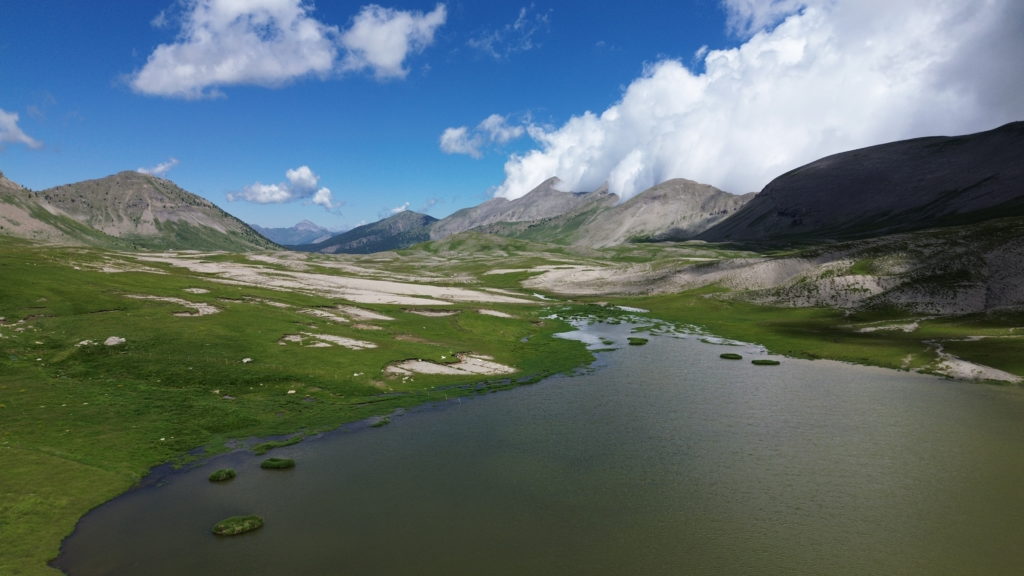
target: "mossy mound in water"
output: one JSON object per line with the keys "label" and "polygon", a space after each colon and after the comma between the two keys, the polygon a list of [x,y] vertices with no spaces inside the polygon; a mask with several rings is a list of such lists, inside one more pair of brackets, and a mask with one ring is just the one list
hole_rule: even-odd
{"label": "mossy mound in water", "polygon": [[742,359],[742,355],[735,353],[722,353],[721,355],[720,353],[720,358],[725,359],[734,360],[738,360]]}
{"label": "mossy mound in water", "polygon": [[225,469],[219,469],[212,473],[209,477],[209,482],[223,482],[232,479],[236,477],[236,472],[232,469],[227,468]]}
{"label": "mossy mound in water", "polygon": [[215,535],[228,536],[236,535],[255,530],[263,526],[263,520],[260,516],[254,515],[246,516],[235,516],[224,519],[213,526],[212,531]]}
{"label": "mossy mound in water", "polygon": [[648,339],[644,338],[636,337],[629,337],[628,340],[629,345],[635,345],[633,346],[643,345],[648,343]]}
{"label": "mossy mound in water", "polygon": [[285,469],[292,468],[296,465],[294,459],[280,458],[269,458],[260,463],[261,468],[266,469]]}
{"label": "mossy mound in water", "polygon": [[754,359],[751,364],[758,365],[778,365],[781,363],[777,360],[765,359]]}

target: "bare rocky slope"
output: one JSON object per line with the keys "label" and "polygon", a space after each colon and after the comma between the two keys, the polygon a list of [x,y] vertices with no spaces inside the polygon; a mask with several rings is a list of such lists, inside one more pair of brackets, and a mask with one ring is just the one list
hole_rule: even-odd
{"label": "bare rocky slope", "polygon": [[536,222],[574,212],[578,212],[592,205],[612,205],[619,200],[617,196],[609,193],[603,188],[593,192],[566,192],[557,190],[558,178],[550,178],[522,197],[512,200],[501,198],[494,198],[476,206],[458,211],[436,223],[431,229],[430,236],[433,240],[442,239],[457,233],[500,223]]}
{"label": "bare rocky slope", "polygon": [[779,176],[736,214],[699,235],[701,239],[714,242],[771,243],[861,238],[938,226],[976,222],[995,217],[1024,215],[1024,122],[1014,122],[990,131],[955,137],[927,137],[884,144],[828,156]]}
{"label": "bare rocky slope", "polygon": [[632,241],[652,241],[686,239],[693,237],[734,213],[754,195],[735,196],[708,185],[682,179],[670,180],[644,191],[625,202],[619,202],[618,196],[608,193],[604,187],[592,192],[565,192],[557,190],[558,179],[553,178],[546,181],[528,194],[516,200],[493,199],[478,206],[458,212],[436,224],[430,235],[434,240],[467,230],[544,242],[591,247],[613,246]]}
{"label": "bare rocky slope", "polygon": [[10,235],[39,239],[117,247],[159,249],[211,249],[240,250],[267,249],[277,247],[246,224],[204,199],[182,189],[169,180],[130,171],[126,171],[103,178],[59,186],[38,192],[14,190],[8,185],[4,191],[4,203],[23,212],[30,219],[2,231]]}

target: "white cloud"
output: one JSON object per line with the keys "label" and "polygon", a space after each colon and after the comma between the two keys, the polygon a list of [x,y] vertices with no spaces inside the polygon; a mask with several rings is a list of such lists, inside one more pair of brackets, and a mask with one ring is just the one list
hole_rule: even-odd
{"label": "white cloud", "polygon": [[303,190],[310,190],[316,188],[319,179],[308,166],[304,165],[294,169],[290,169],[286,171],[286,177],[292,188]]}
{"label": "white cloud", "polygon": [[535,37],[540,33],[547,30],[550,24],[550,10],[539,14],[534,11],[535,6],[531,4],[530,6],[521,8],[515,21],[498,29],[484,32],[472,38],[466,44],[498,60],[506,58],[516,53],[529,51],[540,46]]}
{"label": "white cloud", "polygon": [[[233,85],[253,85],[276,87],[306,76],[326,77],[340,70],[359,70],[370,68],[379,79],[404,77],[407,73],[404,62],[409,54],[420,52],[432,43],[435,30],[446,21],[446,7],[441,3],[430,13],[402,11],[371,5],[366,6],[355,16],[352,27],[344,32],[313,17],[313,4],[300,0],[181,0],[182,15],[170,15],[166,9],[151,21],[155,27],[169,27],[172,22],[180,22],[181,29],[175,42],[157,46],[143,67],[129,76],[129,83],[136,92],[149,95],[193,99],[222,96],[221,87]],[[346,52],[343,59],[338,61],[343,48]]]}
{"label": "white cloud", "polygon": [[346,70],[361,70],[370,68],[378,79],[404,78],[408,73],[403,61],[412,53],[419,53],[433,42],[435,31],[446,22],[446,6],[439,3],[432,12],[427,13],[397,10],[376,5],[364,6],[354,19],[353,24],[341,37],[341,43],[348,51],[341,67]]}
{"label": "white cloud", "polygon": [[26,145],[30,148],[37,149],[43,146],[41,142],[27,135],[18,125],[19,119],[19,114],[0,109],[0,145],[7,143],[18,143]]}
{"label": "white cloud", "polygon": [[172,157],[166,161],[158,164],[154,167],[148,168],[141,167],[137,169],[139,173],[161,177],[177,165],[179,164],[179,160]]}
{"label": "white cloud", "polygon": [[338,32],[336,27],[323,24],[309,15],[312,10],[299,0],[255,0],[244,2],[233,0],[188,0],[188,13],[183,17],[182,28],[177,42],[159,45],[149,57],[145,66],[130,77],[132,89],[144,94],[194,99],[219,95],[218,86],[245,84],[276,86],[310,74],[324,75],[332,71],[338,50],[334,40]]}
{"label": "white cloud", "polygon": [[440,146],[442,151],[449,154],[464,154],[476,158],[480,158],[482,154],[481,148],[484,143],[479,133],[470,133],[470,129],[464,125],[460,127],[448,127],[442,134],[440,138]]}
{"label": "white cloud", "polygon": [[392,215],[398,214],[404,212],[408,210],[410,206],[410,202],[407,201],[401,205],[393,208],[388,211]]}
{"label": "white cloud", "polygon": [[804,0],[721,0],[727,12],[727,27],[730,32],[744,37],[748,37],[759,31],[772,27],[784,18],[797,12],[805,6],[808,2]]}
{"label": "white cloud", "polygon": [[471,129],[465,126],[447,128],[440,137],[440,146],[443,152],[450,154],[464,154],[479,159],[483,154],[483,148],[490,143],[501,145],[523,136],[527,131],[527,126],[509,124],[507,118],[498,114],[492,114],[478,124],[475,128]]}
{"label": "white cloud", "polygon": [[[704,73],[695,74],[677,60],[663,60],[647,67],[625,90],[621,100],[599,114],[584,112],[556,128],[527,127],[538,148],[524,154],[511,156],[505,166],[506,179],[495,194],[509,198],[520,197],[548,177],[558,176],[567,190],[593,190],[605,182],[623,199],[669,178],[686,177],[738,193],[760,190],[771,178],[807,162],[840,151],[909,137],[982,131],[1024,117],[1024,69],[1018,61],[1024,50],[1024,2],[1009,0],[963,3],[934,0],[810,0],[772,29],[761,30],[736,49],[708,51],[703,57]],[[731,22],[745,21],[747,30],[781,17],[798,3],[729,1]]]}
{"label": "white cloud", "polygon": [[274,184],[263,184],[258,182],[245,187],[241,192],[227,194],[228,201],[242,200],[260,204],[283,203],[301,200],[307,200],[328,210],[333,210],[337,205],[333,202],[331,190],[326,187],[319,187],[319,177],[308,166],[304,165],[297,168],[286,170],[286,182]]}

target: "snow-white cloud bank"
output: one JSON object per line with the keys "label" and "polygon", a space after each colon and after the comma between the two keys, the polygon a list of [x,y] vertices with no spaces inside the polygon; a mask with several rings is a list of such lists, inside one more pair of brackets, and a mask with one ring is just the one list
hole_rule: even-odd
{"label": "snow-white cloud bank", "polygon": [[[278,86],[308,76],[325,77],[339,71],[369,69],[379,78],[403,78],[407,72],[404,62],[408,55],[421,51],[433,42],[433,32],[444,23],[446,11],[442,3],[429,13],[395,10],[373,5],[365,6],[354,19],[352,27],[344,32],[315,18],[312,4],[301,0],[183,0],[184,12],[180,18],[181,29],[175,42],[158,45],[141,69],[131,74],[128,80],[133,90],[142,94],[189,99],[222,96],[221,87],[232,85]],[[168,25],[169,17],[163,11],[153,22],[158,28]]]}
{"label": "snow-white cloud bank", "polygon": [[227,198],[229,202],[240,200],[261,204],[283,203],[301,200],[305,200],[329,210],[335,208],[330,189],[326,187],[319,187],[319,177],[308,166],[304,165],[297,168],[286,170],[286,182],[274,184],[263,184],[258,182],[245,187],[241,192],[228,194]]}
{"label": "snow-white cloud bank", "polygon": [[[916,136],[975,132],[1024,118],[1024,69],[1019,60],[1024,51],[1024,2],[1005,0],[954,2],[939,0],[818,0],[725,0],[730,31],[751,36],[740,46],[726,50],[710,50],[702,53],[703,72],[690,70],[679,60],[667,59],[646,66],[643,74],[627,86],[620,101],[600,113],[585,112],[554,128],[527,126],[538,148],[511,156],[505,164],[506,177],[495,195],[518,198],[552,175],[560,177],[564,189],[589,191],[607,182],[611,191],[626,198],[666,179],[683,176],[738,193],[760,190],[772,178],[799,165],[839,151]],[[442,149],[479,156],[485,131],[463,127],[444,132]]]}
{"label": "snow-white cloud bank", "polygon": [[42,143],[26,134],[18,125],[20,117],[19,114],[0,109],[0,146],[7,143],[16,143],[23,144],[31,148],[40,148]]}

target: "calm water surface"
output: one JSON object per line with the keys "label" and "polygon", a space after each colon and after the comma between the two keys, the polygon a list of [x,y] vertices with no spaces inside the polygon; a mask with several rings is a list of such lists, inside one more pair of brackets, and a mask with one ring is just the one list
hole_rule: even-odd
{"label": "calm water surface", "polygon": [[[1024,564],[1024,393],[1020,389],[993,387],[823,361],[783,360],[782,366],[764,367],[717,358],[726,349],[687,338],[653,337],[648,345],[603,354],[591,372],[392,418],[390,427],[334,434],[273,452],[299,462],[293,471],[263,471],[256,455],[231,454],[119,498],[89,514],[66,544],[58,565],[72,575],[409,575],[640,574],[1018,575]],[[264,529],[234,538],[215,538],[209,527],[226,516],[254,513],[265,517]],[[225,465],[238,469],[238,478],[226,484],[209,484],[207,474]],[[624,343],[629,327],[597,325],[588,330]]]}

